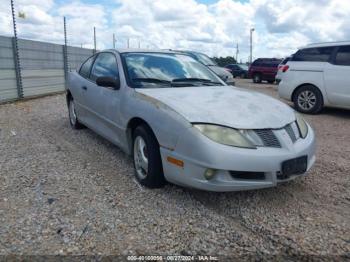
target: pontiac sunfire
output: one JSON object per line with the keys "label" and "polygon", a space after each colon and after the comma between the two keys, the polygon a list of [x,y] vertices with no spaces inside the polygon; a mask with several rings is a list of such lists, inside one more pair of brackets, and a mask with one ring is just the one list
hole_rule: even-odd
{"label": "pontiac sunfire", "polygon": [[275,186],[279,183],[305,175],[315,161],[315,136],[311,127],[301,116],[288,106],[277,100],[262,94],[228,86],[209,69],[189,56],[169,51],[131,50],[106,50],[95,54],[84,62],[78,71],[69,73],[67,101],[71,126],[76,129],[86,126],[118,146],[128,154],[133,156],[136,178],[142,185],[152,188],[163,186],[167,181],[183,186],[212,191],[229,191],[255,189]]}

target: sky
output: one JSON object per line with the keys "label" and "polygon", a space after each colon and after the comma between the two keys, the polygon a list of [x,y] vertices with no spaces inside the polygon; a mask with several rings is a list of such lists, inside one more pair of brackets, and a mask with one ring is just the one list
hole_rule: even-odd
{"label": "sky", "polygon": [[[317,42],[350,40],[350,0],[189,0],[50,0],[14,0],[18,27],[18,36],[22,38],[64,44],[63,29],[63,15],[67,20],[68,44],[74,46],[93,47],[93,27],[96,27],[97,39],[97,48],[101,50],[113,47],[113,33],[117,40],[116,44],[117,48],[126,48],[129,37],[129,46],[134,48],[165,49],[178,49],[200,51],[212,56],[235,56],[237,44],[239,49],[238,60],[247,61],[249,56],[250,34],[250,29],[254,27],[253,38],[253,58],[264,57],[285,57],[295,52],[297,48],[307,44]],[[0,35],[13,36],[10,0],[0,0]],[[25,19],[18,17],[18,12],[25,13]]]}

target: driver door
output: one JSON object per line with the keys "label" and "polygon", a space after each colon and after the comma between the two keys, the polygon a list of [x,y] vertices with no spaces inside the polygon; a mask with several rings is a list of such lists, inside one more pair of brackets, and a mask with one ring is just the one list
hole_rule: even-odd
{"label": "driver door", "polygon": [[98,54],[92,67],[89,79],[89,83],[87,84],[86,97],[87,102],[91,115],[90,127],[95,131],[115,144],[119,144],[120,134],[121,131],[120,126],[120,90],[115,89],[115,88],[98,86],[95,80],[99,77],[112,77],[119,81],[119,74],[117,62],[117,59],[114,53],[108,52],[103,52]]}

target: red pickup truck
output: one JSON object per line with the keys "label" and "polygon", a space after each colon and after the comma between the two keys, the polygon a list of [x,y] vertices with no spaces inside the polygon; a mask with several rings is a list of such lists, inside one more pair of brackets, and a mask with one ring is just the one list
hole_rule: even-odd
{"label": "red pickup truck", "polygon": [[261,58],[257,59],[250,65],[248,73],[249,78],[252,78],[254,83],[260,83],[264,80],[270,83],[271,83],[275,82],[275,78],[278,70],[278,66],[282,60],[281,59],[271,58]]}

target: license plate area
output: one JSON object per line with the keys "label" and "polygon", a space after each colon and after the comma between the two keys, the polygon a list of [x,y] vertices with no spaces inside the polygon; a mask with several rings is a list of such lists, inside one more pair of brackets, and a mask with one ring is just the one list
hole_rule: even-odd
{"label": "license plate area", "polygon": [[307,156],[303,156],[296,158],[284,161],[285,162],[282,162],[281,174],[283,178],[284,179],[285,179],[292,175],[299,175],[305,173],[307,170]]}

